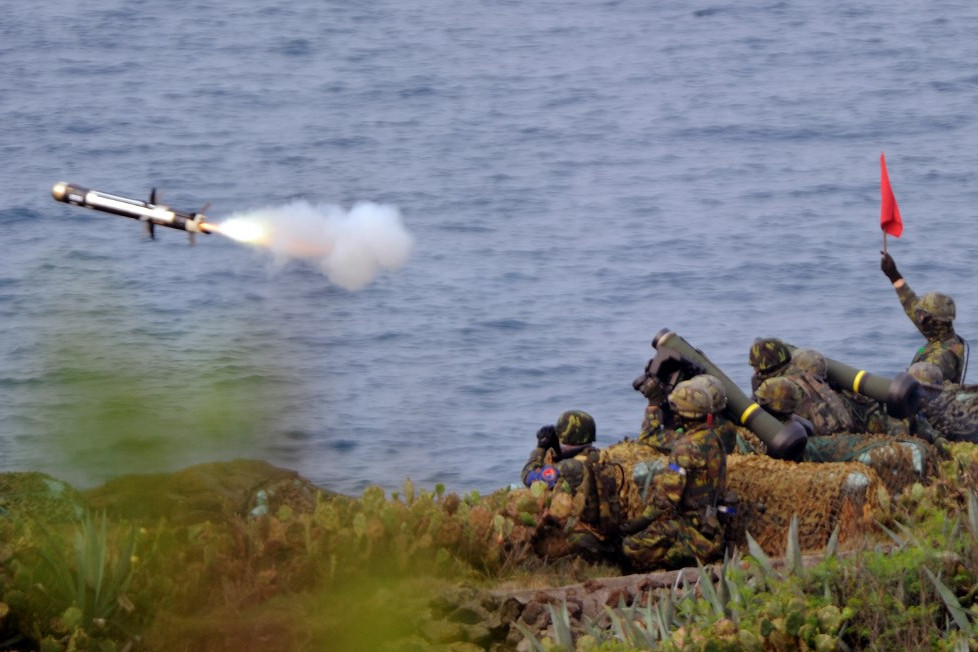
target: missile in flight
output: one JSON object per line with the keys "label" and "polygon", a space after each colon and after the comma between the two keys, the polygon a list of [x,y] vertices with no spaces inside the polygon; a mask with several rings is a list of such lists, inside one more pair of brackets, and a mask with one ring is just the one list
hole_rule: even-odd
{"label": "missile in flight", "polygon": [[138,220],[144,224],[148,237],[155,240],[155,226],[162,226],[188,232],[191,244],[194,244],[195,233],[209,234],[219,230],[217,226],[208,222],[203,212],[207,206],[199,212],[184,212],[156,203],[156,188],[151,191],[149,201],[145,201],[119,196],[59,181],[52,188],[52,194],[55,200],[70,204]]}

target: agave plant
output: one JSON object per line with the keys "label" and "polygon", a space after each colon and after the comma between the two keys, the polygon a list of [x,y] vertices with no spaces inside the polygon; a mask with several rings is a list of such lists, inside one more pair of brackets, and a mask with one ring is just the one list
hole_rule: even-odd
{"label": "agave plant", "polygon": [[57,554],[53,538],[48,534],[48,547],[39,551],[54,580],[49,592],[66,605],[65,613],[75,617],[68,618],[78,622],[69,624],[88,628],[95,622],[105,623],[121,607],[131,610],[132,606],[125,594],[132,579],[132,558],[135,545],[135,527],[131,529],[121,549],[110,558],[110,549],[106,518],[103,513],[100,525],[96,526],[91,516],[86,513],[74,532],[73,545],[75,560],[74,569]]}

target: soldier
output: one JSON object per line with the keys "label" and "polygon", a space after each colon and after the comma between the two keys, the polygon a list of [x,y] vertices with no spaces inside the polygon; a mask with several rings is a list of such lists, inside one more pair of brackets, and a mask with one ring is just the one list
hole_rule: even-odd
{"label": "soldier", "polygon": [[899,272],[892,257],[887,252],[882,252],[881,270],[891,282],[907,315],[926,339],[926,343],[916,351],[911,364],[921,361],[931,362],[941,370],[943,379],[955,383],[961,383],[965,370],[966,344],[955,332],[952,324],[956,316],[955,304],[950,296],[935,292],[930,292],[918,298]]}
{"label": "soldier", "polygon": [[[667,350],[659,353],[647,363],[644,373],[633,381],[633,388],[647,398],[647,402],[639,435],[639,441],[654,446],[663,431],[672,429],[677,425],[668,403],[668,396],[678,383],[704,373],[703,368],[677,353]],[[753,445],[764,445],[746,429],[739,427],[727,418],[719,414],[714,417],[714,426],[720,435],[726,453],[753,450]],[[749,445],[744,438],[751,440]]]}
{"label": "soldier", "polygon": [[859,432],[896,435],[910,435],[906,422],[889,417],[883,403],[845,388],[832,384],[828,377],[828,364],[824,356],[816,350],[809,348],[799,348],[792,351],[790,367],[791,372],[808,372],[820,380],[826,382],[843,400],[853,420],[853,430]]}
{"label": "soldier", "polygon": [[548,425],[541,427],[537,433],[537,446],[532,452],[522,471],[522,480],[526,486],[532,485],[534,481],[542,480],[552,489],[559,480],[566,483],[566,489],[571,492],[575,491],[583,480],[588,460],[597,460],[598,449],[593,446],[596,436],[596,428],[594,420],[588,413],[577,410],[571,410],[563,413],[558,420],[556,426]]}
{"label": "soldier", "polygon": [[755,370],[751,380],[751,388],[753,393],[765,379],[782,374],[787,371],[791,358],[791,352],[788,346],[781,340],[777,338],[756,338],[752,345],[749,354],[749,364]]}
{"label": "soldier", "polygon": [[949,441],[966,441],[978,444],[978,385],[962,385],[945,381],[942,372],[935,364],[923,360],[910,365],[908,373],[919,381],[926,388],[920,406],[920,416]]}
{"label": "soldier", "polygon": [[[800,362],[792,365],[793,354],[788,346],[777,338],[756,339],[751,348],[749,360],[755,371],[752,381],[754,397],[758,404],[782,420],[788,420],[793,413],[811,422],[814,427],[814,435],[825,435],[837,432],[853,432],[856,424],[850,408],[839,393],[832,389],[824,379],[827,369],[823,372],[817,362],[825,363],[824,357],[816,356],[816,352],[804,353]],[[815,372],[821,372],[821,376],[799,367],[799,363],[803,365],[811,363]]]}
{"label": "soldier", "polygon": [[633,384],[634,388],[647,398],[648,403],[645,409],[639,436],[639,441],[646,441],[654,438],[673,421],[667,402],[669,388],[660,378],[647,372],[645,376],[638,378]]}
{"label": "soldier", "polygon": [[579,518],[567,534],[567,542],[572,552],[593,562],[618,560],[617,534],[620,518],[619,491],[621,480],[620,470],[617,465],[600,463],[600,451],[593,445],[596,435],[595,421],[588,413],[577,410],[563,412],[555,426],[543,426],[537,433],[537,446],[532,452],[522,472],[524,485],[530,486],[537,481],[544,481],[551,490],[557,487],[564,492],[580,495],[582,510]]}
{"label": "soldier", "polygon": [[632,569],[640,571],[656,568],[677,568],[699,559],[707,561],[722,553],[725,533],[718,519],[717,509],[726,484],[726,458],[721,440],[713,426],[713,417],[726,407],[726,397],[722,383],[718,379],[704,374],[678,383],[667,399],[676,422],[675,428],[660,430],[655,437],[657,447],[670,451],[668,468],[656,475],[642,515],[626,522],[621,527],[623,555]]}

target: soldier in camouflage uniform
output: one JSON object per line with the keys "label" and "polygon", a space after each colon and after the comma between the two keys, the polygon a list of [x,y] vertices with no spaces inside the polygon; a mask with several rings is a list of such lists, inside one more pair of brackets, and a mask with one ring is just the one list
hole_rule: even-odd
{"label": "soldier in camouflage uniform", "polygon": [[522,471],[524,485],[529,486],[538,481],[543,481],[552,489],[557,488],[569,494],[580,494],[584,506],[580,517],[567,534],[567,542],[574,553],[591,561],[616,561],[619,553],[617,544],[619,472],[615,466],[600,464],[600,452],[594,445],[596,430],[594,419],[587,413],[576,409],[562,413],[555,426],[543,426],[537,433],[537,443]]}
{"label": "soldier in camouflage uniform", "polygon": [[895,419],[889,416],[883,403],[853,391],[845,387],[839,387],[831,383],[828,377],[828,368],[827,361],[821,353],[811,348],[797,348],[791,354],[790,373],[807,372],[827,383],[840,397],[845,403],[853,420],[853,431],[898,436],[904,436],[912,434],[906,421]]}
{"label": "soldier in camouflage uniform", "polygon": [[[649,370],[654,361],[650,360],[643,375],[634,380],[633,388],[645,396],[648,402],[645,409],[639,435],[639,441],[655,446],[664,431],[671,430],[676,426],[676,420],[668,402],[668,396],[674,388],[673,384],[660,378]],[[714,427],[720,436],[727,454],[743,447],[742,437],[750,431],[737,426],[734,422],[722,415],[718,414],[714,416]],[[686,361],[687,366],[683,370],[686,379],[704,373],[703,369]],[[680,374],[678,380],[685,379]]]}
{"label": "soldier in camouflage uniform", "polygon": [[978,385],[964,385],[943,381],[943,372],[934,364],[923,360],[910,365],[908,373],[919,381],[926,388],[920,406],[920,416],[949,441],[966,441],[978,444]]}
{"label": "soldier in camouflage uniform", "polygon": [[655,437],[673,421],[672,415],[668,408],[667,399],[669,389],[661,379],[654,375],[646,374],[640,381],[638,380],[632,385],[647,398],[648,403],[645,409],[639,436],[639,441],[646,441]]}
{"label": "soldier in camouflage uniform", "polygon": [[762,382],[768,378],[782,375],[788,371],[791,358],[791,352],[788,346],[781,340],[777,338],[756,338],[752,345],[749,354],[749,364],[755,370],[751,380],[751,388],[753,393]]}
{"label": "soldier in camouflage uniform", "polygon": [[579,487],[586,471],[586,463],[597,460],[598,450],[593,444],[596,436],[596,428],[594,420],[588,413],[577,410],[563,412],[555,425],[542,426],[537,433],[537,443],[522,471],[522,480],[526,486],[532,485],[534,481],[543,480],[551,489],[559,482],[563,483],[566,490],[572,493]]}
{"label": "soldier in camouflage uniform", "polygon": [[943,379],[955,383],[961,383],[965,369],[965,343],[954,331],[953,324],[956,314],[955,304],[949,296],[934,291],[918,298],[899,272],[891,256],[882,251],[881,269],[891,282],[896,291],[905,312],[926,340],[925,344],[916,351],[911,364],[921,361],[933,363],[941,370]]}
{"label": "soldier in camouflage uniform", "polygon": [[750,351],[749,361],[756,370],[752,382],[754,397],[758,404],[783,421],[795,414],[811,422],[816,436],[842,432],[852,432],[856,425],[852,412],[840,394],[833,390],[823,378],[807,370],[791,365],[792,353],[788,346],[778,338],[756,339]]}
{"label": "soldier in camouflage uniform", "polygon": [[718,520],[717,507],[726,485],[726,458],[720,438],[713,427],[713,416],[726,407],[726,396],[721,382],[712,376],[700,375],[679,383],[668,397],[668,403],[677,421],[676,428],[660,430],[655,436],[656,446],[669,451],[669,468],[657,474],[642,515],[624,523],[621,528],[623,555],[632,569],[639,571],[661,568],[678,568],[697,560],[707,561],[721,555],[724,542],[723,528]]}

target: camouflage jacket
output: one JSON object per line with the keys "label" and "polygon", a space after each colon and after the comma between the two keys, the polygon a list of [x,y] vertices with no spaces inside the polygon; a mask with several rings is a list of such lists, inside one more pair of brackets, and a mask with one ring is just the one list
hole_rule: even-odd
{"label": "camouflage jacket", "polygon": [[726,487],[726,456],[719,436],[711,426],[703,424],[680,433],[671,443],[668,468],[658,474],[649,496],[643,517],[652,520],[673,516],[686,517],[700,520],[707,508],[715,508]]}
{"label": "camouflage jacket", "polygon": [[855,427],[855,421],[846,401],[826,383],[810,373],[803,372],[790,377],[803,391],[805,398],[803,405],[796,410],[797,414],[811,421],[814,426],[816,436],[830,434],[838,432],[852,432]]}
{"label": "camouflage jacket", "polygon": [[839,432],[852,432],[857,424],[847,401],[824,381],[809,372],[793,371],[781,376],[800,389],[803,397],[798,405],[797,404],[792,412],[812,422],[815,436],[827,435]]}
{"label": "camouflage jacket", "polygon": [[896,291],[904,311],[928,342],[919,348],[913,358],[911,364],[921,361],[931,362],[940,368],[945,379],[954,383],[959,383],[962,379],[965,351],[964,341],[954,331],[953,326],[949,325],[946,331],[928,334],[922,327],[916,315],[917,296],[904,279],[904,283]]}
{"label": "camouflage jacket", "polygon": [[527,476],[533,471],[548,465],[555,467],[559,474],[557,480],[557,485],[563,485],[566,490],[571,492],[576,491],[582,482],[589,462],[597,461],[598,455],[598,449],[590,445],[564,448],[565,457],[555,458],[552,449],[535,448],[530,454],[529,458],[522,470],[521,475],[522,480],[526,485]]}
{"label": "camouflage jacket", "polygon": [[978,385],[963,385],[947,383],[939,394],[931,400],[922,403],[921,411],[927,422],[950,441],[968,441],[978,443]]}
{"label": "camouflage jacket", "polygon": [[643,420],[640,431],[639,440],[649,442],[653,441],[658,438],[659,434],[666,428],[667,414],[664,408],[658,404],[650,402],[645,409]]}

